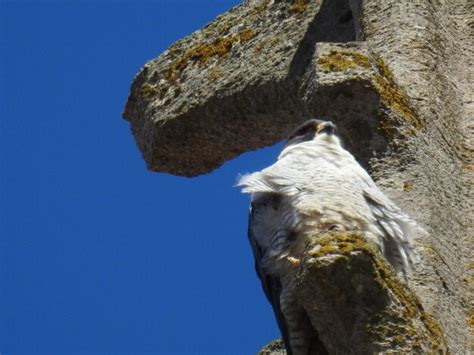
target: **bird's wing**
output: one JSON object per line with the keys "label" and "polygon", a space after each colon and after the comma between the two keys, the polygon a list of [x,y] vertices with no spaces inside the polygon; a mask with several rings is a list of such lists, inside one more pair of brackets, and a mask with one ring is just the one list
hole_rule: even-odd
{"label": "bird's wing", "polygon": [[422,228],[418,226],[416,222],[407,215],[377,187],[366,171],[356,163],[358,167],[353,167],[355,174],[360,180],[360,185],[363,196],[370,210],[374,220],[383,237],[384,248],[383,252],[387,258],[397,271],[401,271],[406,275],[408,271],[412,268],[413,264],[418,258],[411,244],[416,233],[422,232]]}
{"label": "bird's wing", "polygon": [[271,237],[258,234],[265,233],[265,227],[262,229],[262,216],[265,216],[266,209],[274,209],[279,199],[277,195],[273,193],[259,193],[257,198],[253,199],[249,213],[248,236],[252,249],[255,261],[255,270],[261,282],[264,292],[274,311],[275,316],[285,344],[288,344],[288,334],[286,322],[280,307],[280,297],[282,289],[281,283],[279,279],[276,275],[272,275],[269,271],[265,269],[264,262],[265,255],[268,251],[268,246],[262,245],[261,241]]}
{"label": "bird's wing", "polygon": [[401,271],[406,276],[409,271],[413,268],[413,264],[418,258],[411,243],[414,235],[419,228],[414,221],[405,214],[385,196],[380,200],[378,194],[374,194],[373,191],[365,191],[364,196],[373,215],[376,223],[383,235],[383,240],[384,248],[383,252],[389,262],[393,265],[397,272]]}

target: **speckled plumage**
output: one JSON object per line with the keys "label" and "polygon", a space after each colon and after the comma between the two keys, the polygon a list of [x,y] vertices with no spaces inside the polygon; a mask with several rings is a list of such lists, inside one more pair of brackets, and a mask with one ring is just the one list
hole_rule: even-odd
{"label": "speckled plumage", "polygon": [[376,245],[396,271],[406,275],[416,257],[410,243],[419,226],[405,214],[378,188],[370,177],[349,152],[342,147],[331,123],[318,120],[310,120],[292,134],[275,164],[258,172],[241,177],[238,184],[244,193],[250,193],[252,202],[249,223],[249,237],[255,257],[257,272],[261,280],[266,295],[273,307],[289,353],[294,355],[308,354],[310,348],[318,347],[318,342],[301,306],[299,306],[293,291],[295,276],[295,268],[290,261],[300,258],[304,247],[305,236],[327,230],[362,231],[369,241]]}

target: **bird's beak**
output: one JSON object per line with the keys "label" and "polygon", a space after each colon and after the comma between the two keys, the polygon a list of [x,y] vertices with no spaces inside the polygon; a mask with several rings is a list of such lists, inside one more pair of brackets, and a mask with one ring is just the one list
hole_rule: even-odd
{"label": "bird's beak", "polygon": [[336,126],[331,122],[323,122],[319,124],[318,124],[316,128],[316,130],[317,134],[324,133],[330,135],[334,134],[336,130]]}

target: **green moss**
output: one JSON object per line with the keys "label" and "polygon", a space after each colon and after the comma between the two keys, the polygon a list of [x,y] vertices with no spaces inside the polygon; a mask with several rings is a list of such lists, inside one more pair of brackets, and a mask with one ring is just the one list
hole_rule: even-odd
{"label": "green moss", "polygon": [[349,68],[359,67],[368,68],[371,66],[368,56],[357,52],[344,50],[332,50],[327,54],[323,55],[318,59],[318,63],[320,67],[324,70],[329,71],[343,71]]}
{"label": "green moss", "polygon": [[182,55],[175,59],[170,65],[167,71],[167,79],[172,82],[176,81],[183,70],[188,66],[190,62],[196,62],[202,65],[208,63],[212,58],[216,57],[221,58],[227,55],[235,42],[240,41],[242,44],[254,37],[254,32],[250,29],[244,29],[238,33],[227,36],[216,38],[212,43],[202,43],[195,46],[188,50]]}
{"label": "green moss", "polygon": [[394,79],[393,75],[389,68],[379,56],[374,56],[375,58],[378,74],[374,77],[376,86],[382,100],[385,104],[394,109],[417,130],[422,129],[425,125],[409,104],[409,100],[407,94],[396,85]]}

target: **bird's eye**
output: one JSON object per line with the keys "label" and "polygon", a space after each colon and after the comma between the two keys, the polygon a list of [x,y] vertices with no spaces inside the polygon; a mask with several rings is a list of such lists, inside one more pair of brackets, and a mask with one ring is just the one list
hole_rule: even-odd
{"label": "bird's eye", "polygon": [[325,121],[314,119],[312,119],[307,121],[301,126],[296,129],[288,136],[287,142],[287,146],[289,145],[296,144],[314,139],[315,135],[317,134],[319,125],[325,122]]}
{"label": "bird's eye", "polygon": [[290,140],[297,137],[301,137],[306,135],[309,133],[313,133],[314,131],[314,129],[312,125],[304,125],[304,126],[300,128],[291,134],[288,138]]}
{"label": "bird's eye", "polygon": [[308,126],[306,127],[304,127],[297,132],[296,136],[303,136],[309,132],[312,131],[312,128]]}

